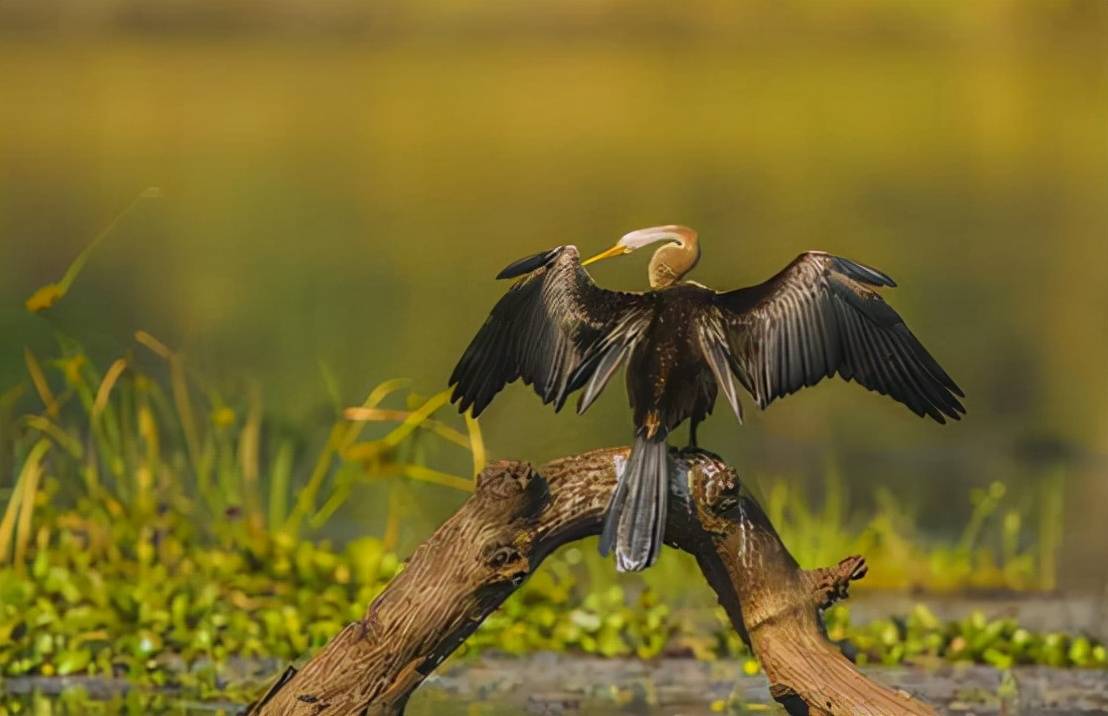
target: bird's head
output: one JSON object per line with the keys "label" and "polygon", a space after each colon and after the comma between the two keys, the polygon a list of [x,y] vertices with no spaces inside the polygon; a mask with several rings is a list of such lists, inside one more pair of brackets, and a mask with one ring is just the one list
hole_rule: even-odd
{"label": "bird's head", "polygon": [[664,241],[675,243],[684,248],[696,244],[697,232],[691,228],[679,225],[665,225],[636,230],[626,234],[612,247],[582,262],[582,267],[607,258],[628,254],[642,247]]}

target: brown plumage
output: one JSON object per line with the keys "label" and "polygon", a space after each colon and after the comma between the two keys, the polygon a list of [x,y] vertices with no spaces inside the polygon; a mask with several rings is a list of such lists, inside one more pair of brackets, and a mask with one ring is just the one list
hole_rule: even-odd
{"label": "brown plumage", "polygon": [[600,549],[605,553],[615,545],[618,568],[627,571],[642,569],[655,561],[664,531],[668,471],[665,439],[680,423],[690,419],[690,441],[695,444],[696,425],[710,413],[720,392],[741,423],[742,413],[737,386],[745,388],[760,407],[835,374],[899,401],[917,414],[942,422],[962,416],[961,391],[875,289],[896,286],[892,279],[875,269],[822,252],[805,252],[770,280],[755,286],[721,293],[681,279],[699,260],[699,245],[691,228],[668,226],[633,232],[599,258],[622,254],[657,241],[665,241],[650,263],[651,292],[635,293],[600,289],[585,271],[575,246],[564,246],[514,263],[498,278],[520,278],[496,306],[463,355],[449,380],[459,409],[479,414],[506,384],[520,378],[558,411],[571,393],[579,391],[578,412],[583,413],[623,365],[637,437],[610,505]]}

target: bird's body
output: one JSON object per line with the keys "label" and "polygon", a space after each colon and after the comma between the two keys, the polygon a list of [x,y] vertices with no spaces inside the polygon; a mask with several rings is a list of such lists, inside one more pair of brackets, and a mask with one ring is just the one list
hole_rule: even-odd
{"label": "bird's body", "polygon": [[659,435],[666,435],[687,419],[700,420],[711,411],[717,391],[709,367],[703,357],[696,329],[697,316],[714,292],[689,282],[644,294],[651,298],[651,320],[628,360],[626,375],[627,388],[636,428],[649,438]]}
{"label": "bird's body", "polygon": [[575,246],[565,246],[513,263],[498,277],[520,279],[497,305],[460,360],[450,380],[459,409],[479,414],[505,384],[521,378],[558,411],[572,392],[580,391],[578,413],[585,412],[621,366],[626,366],[626,381],[636,435],[632,451],[610,503],[601,542],[602,553],[615,548],[618,568],[625,571],[642,570],[656,559],[664,533],[668,468],[667,435],[689,419],[691,440],[694,444],[696,425],[711,412],[719,393],[742,421],[737,385],[745,387],[760,407],[835,373],[902,402],[920,416],[959,418],[964,409],[956,397],[962,393],[874,289],[895,284],[886,275],[860,264],[820,252],[805,252],[769,281],[736,291],[718,292],[681,279],[699,260],[699,247],[693,230],[670,226],[632,232],[612,249],[585,263],[664,240],[650,263],[651,291],[640,293],[610,291],[598,287],[586,273]]}

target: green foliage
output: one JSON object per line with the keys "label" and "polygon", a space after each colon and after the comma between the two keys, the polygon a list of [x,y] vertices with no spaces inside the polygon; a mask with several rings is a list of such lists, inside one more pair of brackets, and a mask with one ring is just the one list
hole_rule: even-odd
{"label": "green foliage", "polygon": [[352,541],[341,553],[323,544],[277,539],[225,547],[202,546],[191,524],[179,514],[164,513],[140,530],[123,520],[109,523],[79,519],[74,511],[57,516],[55,544],[37,550],[27,576],[11,568],[0,569],[0,670],[5,676],[90,674],[125,677],[138,684],[161,686],[171,681],[216,693],[214,666],[233,658],[291,660],[327,641],[347,623],[361,617],[361,610],[399,569],[399,560],[374,538]]}
{"label": "green foliage", "polygon": [[[148,334],[136,332],[136,351],[145,349],[160,362],[146,370],[133,352],[119,358],[101,374],[76,343],[61,337],[61,356],[44,364],[29,350],[25,353],[30,382],[41,409],[15,417],[33,390],[8,391],[14,398],[0,401],[0,445],[11,457],[17,473],[0,518],[0,677],[89,675],[123,677],[136,684],[161,687],[171,683],[206,696],[228,692],[215,676],[229,658],[291,660],[326,641],[357,614],[399,569],[399,559],[380,538],[355,539],[337,551],[326,542],[310,542],[303,533],[321,525],[344,504],[356,482],[398,475],[463,490],[471,489],[472,479],[428,468],[421,456],[429,439],[456,444],[474,456],[475,471],[484,456],[479,427],[470,420],[461,431],[432,417],[447,401],[444,392],[427,398],[409,394],[403,409],[382,409],[380,404],[406,386],[403,380],[378,385],[361,404],[335,416],[321,451],[297,479],[296,437],[263,429],[259,401],[252,395],[237,403],[227,401],[190,371],[182,357]],[[371,422],[394,423],[375,438],[363,434]],[[392,517],[384,539],[396,540]]]}
{"label": "green foliage", "polygon": [[950,592],[967,589],[1053,590],[1056,582],[1055,556],[1061,544],[1063,474],[1050,473],[1036,483],[1032,503],[1021,510],[1012,500],[1005,485],[999,481],[970,491],[971,514],[956,539],[950,542],[929,541],[917,525],[916,515],[885,488],[876,492],[877,509],[870,515],[851,515],[842,479],[832,468],[824,478],[825,493],[822,505],[812,505],[808,497],[789,480],[776,481],[769,490],[765,508],[770,519],[798,561],[808,567],[832,564],[846,554],[864,554],[871,569],[860,589],[919,589],[935,592]]}
{"label": "green foliage", "polygon": [[[289,662],[324,644],[346,624],[361,617],[366,606],[401,568],[401,561],[376,538],[358,539],[341,548],[284,538],[219,545],[204,542],[191,522],[178,512],[164,511],[139,528],[128,520],[79,517],[88,505],[47,517],[52,539],[36,547],[26,575],[9,566],[0,571],[0,672],[4,676],[81,674],[122,677],[146,687],[179,686],[204,697],[250,694],[256,683],[228,684],[217,675],[231,657]],[[678,653],[703,659],[744,658],[751,672],[757,667],[719,609],[707,620],[676,612],[651,589],[634,590],[611,584],[598,590],[584,573],[581,551],[574,546],[555,555],[463,646],[462,657],[488,649],[517,653],[546,650],[644,658]],[[1003,668],[1026,663],[1105,668],[1108,664],[1104,645],[1079,635],[1032,633],[1008,619],[989,620],[976,613],[959,622],[942,623],[922,606],[906,617],[853,625],[846,606],[835,606],[826,615],[830,638],[850,642],[862,662],[890,664],[944,661],[988,663]]]}
{"label": "green foliage", "polygon": [[1105,645],[1080,635],[1069,635],[1057,632],[1033,633],[1009,618],[989,619],[981,612],[974,612],[960,621],[943,623],[923,605],[917,605],[907,617],[883,619],[859,626],[851,625],[849,610],[845,605],[835,605],[824,615],[830,639],[848,641],[857,652],[857,660],[862,663],[898,664],[906,661],[925,664],[939,661],[988,664],[1003,670],[1022,664],[1039,664],[1058,667],[1108,668],[1108,652]]}

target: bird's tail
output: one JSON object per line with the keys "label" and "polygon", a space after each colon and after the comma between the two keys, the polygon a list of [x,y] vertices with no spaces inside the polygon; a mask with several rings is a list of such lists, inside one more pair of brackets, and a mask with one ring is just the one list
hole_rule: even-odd
{"label": "bird's tail", "polygon": [[665,531],[668,490],[668,448],[663,434],[649,439],[641,435],[636,437],[627,462],[620,476],[608,506],[600,543],[600,553],[606,556],[615,547],[617,569],[622,572],[640,571],[654,563],[660,551]]}

